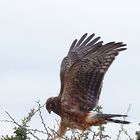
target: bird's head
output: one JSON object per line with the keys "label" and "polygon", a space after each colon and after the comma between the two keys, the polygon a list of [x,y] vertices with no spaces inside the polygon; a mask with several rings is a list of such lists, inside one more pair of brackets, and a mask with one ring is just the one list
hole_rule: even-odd
{"label": "bird's head", "polygon": [[52,111],[57,114],[58,114],[59,116],[61,107],[60,104],[60,99],[57,95],[56,97],[51,97],[47,99],[46,104],[46,108],[50,114],[51,112]]}
{"label": "bird's head", "polygon": [[55,97],[51,97],[47,99],[46,104],[46,108],[50,115],[51,111],[53,111],[55,106],[54,104],[54,100],[53,102],[54,98]]}

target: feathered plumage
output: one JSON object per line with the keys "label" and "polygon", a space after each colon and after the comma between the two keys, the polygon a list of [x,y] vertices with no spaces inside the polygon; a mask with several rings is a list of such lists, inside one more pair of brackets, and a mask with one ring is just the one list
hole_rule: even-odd
{"label": "feathered plumage", "polygon": [[95,34],[91,34],[88,38],[86,33],[78,40],[74,40],[71,46],[67,55],[63,60],[61,64],[60,76],[61,82],[61,87],[59,96],[49,98],[46,103],[46,107],[49,112],[52,111],[57,114],[61,117],[61,122],[60,127],[58,133],[61,137],[65,133],[67,128],[76,129],[86,130],[93,125],[100,125],[105,123],[109,121],[117,123],[125,123],[123,124],[130,123],[126,121],[111,119],[114,117],[126,117],[126,115],[110,114],[100,114],[96,115],[92,110],[96,107],[100,96],[102,85],[105,74],[117,55],[122,51],[126,50],[125,45],[121,42],[116,43],[112,42],[103,45],[103,41],[99,41],[100,37],[94,38]]}

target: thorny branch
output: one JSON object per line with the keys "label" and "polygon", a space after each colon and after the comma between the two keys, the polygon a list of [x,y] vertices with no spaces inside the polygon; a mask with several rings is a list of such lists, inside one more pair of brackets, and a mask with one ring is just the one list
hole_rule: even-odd
{"label": "thorny branch", "polygon": [[[24,117],[23,121],[22,119],[22,123],[18,123],[6,110],[6,113],[10,119],[11,120],[1,120],[0,122],[6,122],[15,124],[17,127],[23,129],[27,132],[28,136],[32,137],[37,140],[53,140],[53,138],[57,135],[58,135],[56,131],[55,130],[55,125],[53,129],[47,126],[42,115],[42,110],[41,110],[45,105],[45,104],[41,106],[40,102],[38,100],[37,102],[38,108],[36,109],[30,109],[32,110],[28,113],[27,117]],[[94,131],[91,129],[88,130],[84,133],[80,133],[82,132],[76,131],[72,132],[72,134],[64,137],[62,137],[62,139],[67,140],[101,140],[111,140],[111,138],[110,136],[105,134],[106,130],[105,132],[106,127],[103,125],[98,127],[98,130]],[[42,127],[43,125],[43,130],[40,130],[31,128],[26,124],[31,121],[32,117],[36,115],[37,113],[41,121]],[[127,136],[127,139],[132,140],[133,140],[130,136],[127,131],[124,127],[124,125],[120,125],[120,130],[118,131],[117,140],[120,140],[122,132],[123,133]],[[102,112],[102,109],[99,105],[96,109],[97,112]],[[127,115],[129,111],[131,106],[129,104],[128,110],[127,108],[126,115]],[[44,139],[40,138],[38,134],[42,134]],[[58,120],[56,120],[57,127],[59,125],[58,122]],[[29,137],[28,139],[30,139]]]}
{"label": "thorny branch", "polygon": [[[128,140],[135,140],[132,138],[131,137],[128,133],[124,126],[124,124],[121,124],[120,126],[120,130],[118,131],[117,140],[120,140],[122,132],[123,133],[130,139]],[[125,114],[128,115],[128,111],[129,112],[131,108],[131,104],[130,103]],[[125,121],[125,116],[124,119]]]}

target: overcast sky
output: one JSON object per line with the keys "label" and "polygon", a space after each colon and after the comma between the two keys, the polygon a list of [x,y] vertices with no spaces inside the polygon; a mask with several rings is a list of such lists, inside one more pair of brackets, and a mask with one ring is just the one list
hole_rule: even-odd
{"label": "overcast sky", "polygon": [[[102,40],[106,43],[110,41],[122,41],[127,44],[128,50],[120,54],[110,68],[106,75],[99,104],[104,108],[103,112],[108,113],[125,113],[129,104],[132,104],[128,119],[133,122],[129,127],[131,128],[136,127],[140,117],[139,103],[140,93],[140,83],[139,81],[140,77],[139,73],[140,69],[140,47],[139,42],[140,38],[140,1],[138,0],[90,0],[57,0],[0,0],[0,96],[0,120],[7,118],[4,111],[8,111],[16,120],[20,120],[24,116],[25,116],[32,107],[36,106],[35,101],[40,100],[42,104],[45,102],[48,97],[57,95],[59,92],[60,83],[59,78],[59,69],[62,58],[66,55],[69,48],[72,42],[75,38],[80,38],[85,33],[94,33],[98,36],[101,36]],[[8,128],[2,124],[4,128],[0,127],[0,135],[10,133],[12,128]],[[52,116],[57,119],[58,117],[54,115],[50,115],[43,109],[48,125]],[[39,124],[35,123],[35,127]]]}

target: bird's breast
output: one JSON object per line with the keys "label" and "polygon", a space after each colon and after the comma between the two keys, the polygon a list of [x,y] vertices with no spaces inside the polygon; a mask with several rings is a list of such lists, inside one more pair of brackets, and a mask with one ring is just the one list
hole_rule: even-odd
{"label": "bird's breast", "polygon": [[77,113],[73,114],[75,113],[65,112],[66,113],[62,114],[62,117],[63,121],[66,125],[67,126],[71,129],[75,129],[86,130],[91,126],[86,122],[87,115],[86,113],[84,114],[78,114],[80,113],[75,114]]}

